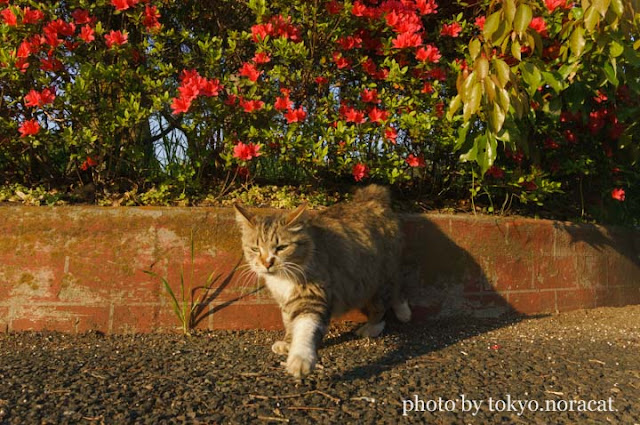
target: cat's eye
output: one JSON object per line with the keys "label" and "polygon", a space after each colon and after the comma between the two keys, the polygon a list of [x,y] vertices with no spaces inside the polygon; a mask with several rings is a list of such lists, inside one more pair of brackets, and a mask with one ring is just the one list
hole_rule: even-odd
{"label": "cat's eye", "polygon": [[257,247],[253,247],[252,246],[251,251],[255,253],[259,252],[259,248]]}
{"label": "cat's eye", "polygon": [[280,245],[276,247],[276,251],[279,252],[285,250],[290,245],[283,244],[285,245]]}

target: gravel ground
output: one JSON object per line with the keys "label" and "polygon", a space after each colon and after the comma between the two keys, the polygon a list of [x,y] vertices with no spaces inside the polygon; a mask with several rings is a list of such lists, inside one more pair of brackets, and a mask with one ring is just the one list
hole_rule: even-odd
{"label": "gravel ground", "polygon": [[21,333],[0,335],[0,424],[46,424],[277,423],[374,423],[485,424],[489,423],[536,424],[639,424],[640,416],[640,306],[571,312],[545,317],[483,320],[475,319],[440,320],[417,325],[391,324],[383,336],[375,340],[356,339],[349,325],[334,326],[320,351],[321,368],[308,379],[299,383],[286,375],[280,363],[283,359],[269,350],[280,333],[263,331],[220,331],[197,334],[189,340],[177,335],[133,335],[107,336],[96,334]]}

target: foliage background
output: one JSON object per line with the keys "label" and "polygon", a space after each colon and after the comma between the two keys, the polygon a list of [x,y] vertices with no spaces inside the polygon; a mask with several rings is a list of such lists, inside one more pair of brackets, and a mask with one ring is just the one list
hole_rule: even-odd
{"label": "foliage background", "polygon": [[[501,2],[369,1],[153,0],[50,1],[2,0],[0,4],[0,163],[0,198],[39,203],[90,201],[105,204],[195,204],[239,197],[252,204],[276,200],[279,207],[293,203],[287,188],[319,204],[332,202],[352,185],[374,181],[393,185],[407,203],[426,209],[449,207],[494,213],[516,212],[564,218],[636,224],[640,215],[639,167],[640,21],[638,0],[586,0],[574,3],[555,0],[505,0]],[[253,183],[277,185],[281,189],[247,190]],[[127,41],[110,42],[116,31]],[[56,98],[35,97],[48,89]]]}

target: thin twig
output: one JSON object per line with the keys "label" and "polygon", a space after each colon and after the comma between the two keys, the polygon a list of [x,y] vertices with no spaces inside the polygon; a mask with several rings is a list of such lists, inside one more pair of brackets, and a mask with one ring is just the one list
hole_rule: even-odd
{"label": "thin twig", "polygon": [[260,416],[256,417],[260,420],[269,421],[276,421],[288,423],[289,421],[289,419],[285,418],[274,417],[266,416]]}
{"label": "thin twig", "polygon": [[285,410],[299,410],[318,411],[322,411],[335,412],[335,409],[331,408],[312,407],[300,406],[291,406],[289,407],[284,407]]}

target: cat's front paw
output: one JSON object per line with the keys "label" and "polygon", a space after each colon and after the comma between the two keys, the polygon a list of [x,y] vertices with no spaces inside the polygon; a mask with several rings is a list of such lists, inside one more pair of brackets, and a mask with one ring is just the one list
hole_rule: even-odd
{"label": "cat's front paw", "polygon": [[284,341],[276,341],[271,347],[273,352],[280,355],[286,355],[289,351],[290,345],[288,342]]}
{"label": "cat's front paw", "polygon": [[286,365],[287,371],[297,379],[302,378],[308,375],[313,371],[316,361],[316,357],[306,357],[299,355],[293,354],[295,355],[289,355]]}

